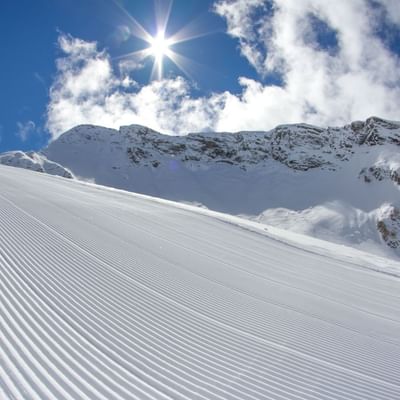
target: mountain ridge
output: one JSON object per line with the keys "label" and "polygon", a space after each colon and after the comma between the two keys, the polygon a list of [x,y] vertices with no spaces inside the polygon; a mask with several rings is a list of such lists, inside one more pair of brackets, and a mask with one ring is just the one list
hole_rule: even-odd
{"label": "mountain ridge", "polygon": [[[322,128],[306,124],[281,125],[269,131],[238,132],[234,133],[219,132],[191,133],[180,136],[169,136],[140,125],[121,126],[119,130],[91,125],[80,125],[66,132],[36,155],[51,160],[69,171],[72,177],[122,189],[177,201],[194,203],[219,211],[241,216],[320,238],[396,257],[400,254],[399,196],[400,182],[400,158],[397,151],[400,141],[400,123],[371,116],[365,121],[356,121],[342,127]],[[0,162],[4,163],[4,156],[0,156]]]}

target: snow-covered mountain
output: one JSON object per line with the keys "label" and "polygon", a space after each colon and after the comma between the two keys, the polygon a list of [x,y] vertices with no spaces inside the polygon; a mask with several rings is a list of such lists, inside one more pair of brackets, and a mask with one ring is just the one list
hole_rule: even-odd
{"label": "snow-covered mountain", "polygon": [[11,151],[0,154],[0,164],[2,164],[32,170],[38,172],[43,172],[51,175],[55,175],[63,177],[72,179],[73,175],[70,170],[53,161],[47,159],[44,154],[31,151],[27,152],[19,151]]}
{"label": "snow-covered mountain", "polygon": [[108,188],[0,165],[0,400],[130,400],[398,400],[400,396],[400,316],[399,311],[400,263],[336,245],[207,210]]}
{"label": "snow-covered mountain", "polygon": [[211,133],[189,134],[185,136],[167,136],[138,125],[122,127],[118,130],[86,125],[76,127],[62,135],[41,152],[44,156],[67,168],[79,179],[177,201],[194,203],[211,209],[245,217],[339,243],[347,244],[390,256],[400,255],[400,192],[400,123],[372,117],[363,122],[354,122],[344,127],[325,129],[304,124],[284,125],[267,132]]}

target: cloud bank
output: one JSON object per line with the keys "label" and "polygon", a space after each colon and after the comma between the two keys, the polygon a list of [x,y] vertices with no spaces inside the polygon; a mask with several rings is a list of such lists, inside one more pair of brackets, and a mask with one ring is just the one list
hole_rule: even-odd
{"label": "cloud bank", "polygon": [[47,112],[47,127],[52,135],[56,137],[73,126],[86,123],[96,124],[108,127],[118,127],[122,125],[135,123],[145,125],[158,130],[169,132],[195,130],[202,130],[213,125],[214,112],[213,107],[215,100],[202,98],[194,99],[190,97],[190,88],[188,82],[180,77],[174,79],[155,81],[141,88],[128,75],[118,74],[113,68],[109,55],[104,51],[99,51],[95,43],[86,42],[63,34],[59,39],[59,45],[65,56],[57,60],[57,75],[50,91],[50,100]]}
{"label": "cloud bank", "polygon": [[166,133],[182,133],[207,130],[227,131],[250,130],[266,130],[282,123],[304,122],[321,125],[337,125],[375,115],[391,119],[399,119],[400,89],[400,57],[390,50],[390,35],[383,34],[383,25],[387,33],[400,28],[400,8],[395,0],[337,0],[333,3],[322,0],[273,0],[218,0],[213,10],[226,21],[228,34],[238,42],[238,50],[256,70],[260,77],[258,81],[244,77],[237,77],[242,89],[238,95],[228,91],[204,97],[194,96],[188,81],[181,77],[156,81],[140,87],[132,78],[134,71],[114,67],[106,51],[99,50],[95,42],[88,42],[66,35],[60,35],[59,45],[64,55],[57,60],[57,74],[50,91],[50,100],[47,112],[47,127],[54,138],[77,124],[90,123],[113,127],[133,123],[142,124]]}

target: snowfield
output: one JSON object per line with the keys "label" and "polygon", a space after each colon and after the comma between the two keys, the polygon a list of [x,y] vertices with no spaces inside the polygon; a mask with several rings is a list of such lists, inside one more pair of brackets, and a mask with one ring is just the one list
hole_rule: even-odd
{"label": "snowfield", "polygon": [[352,400],[400,400],[400,263],[341,246],[282,231],[253,222],[171,202],[0,165],[0,399],[195,399]]}

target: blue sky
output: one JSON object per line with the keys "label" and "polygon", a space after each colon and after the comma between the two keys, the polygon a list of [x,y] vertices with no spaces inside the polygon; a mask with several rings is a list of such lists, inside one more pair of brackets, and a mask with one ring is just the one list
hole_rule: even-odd
{"label": "blue sky", "polygon": [[[0,150],[41,148],[48,140],[49,135],[46,129],[46,106],[49,100],[47,95],[56,72],[55,61],[60,52],[57,45],[57,40],[61,32],[89,41],[97,41],[100,48],[106,48],[112,57],[117,57],[143,46],[143,42],[133,36],[121,44],[116,38],[122,26],[130,26],[129,18],[110,0],[5,0],[0,7],[0,42],[3,55],[0,68],[2,79],[2,88],[0,96],[0,115],[1,135]],[[225,34],[225,21],[212,12],[213,1],[204,0],[174,0],[168,30],[173,33],[191,22],[195,30],[209,35],[179,45],[177,49],[198,64],[192,74],[200,91],[205,93],[215,90],[238,90],[237,74],[255,76],[255,72],[248,62],[238,54],[236,41]],[[155,7],[151,0],[121,1],[126,10],[133,16],[150,32],[155,32]],[[31,120],[35,125],[35,132],[31,132],[25,141],[18,136],[18,123],[25,124]],[[144,85],[149,79],[152,60],[148,60],[147,67],[135,74],[135,79]],[[169,74],[183,73],[168,62],[167,70]]]}
{"label": "blue sky", "polygon": [[166,58],[163,80],[151,80],[152,57],[136,63],[122,56],[149,45],[135,35],[134,18],[153,36],[157,30],[155,9],[165,9],[168,0],[158,0],[158,8],[149,0],[5,0],[0,5],[0,41],[2,49],[0,107],[0,151],[15,149],[38,149],[70,127],[80,123],[96,123],[117,128],[122,124],[141,123],[166,133],[183,133],[195,130],[233,131],[238,130],[269,129],[280,123],[305,122],[320,124],[340,124],[374,115],[399,120],[400,83],[400,8],[395,0],[339,0],[333,3],[320,0],[300,0],[293,2],[282,0],[177,0],[173,1],[166,33],[167,37],[186,27],[186,33],[201,36],[173,46],[173,50],[190,60],[185,66],[186,74]]}

